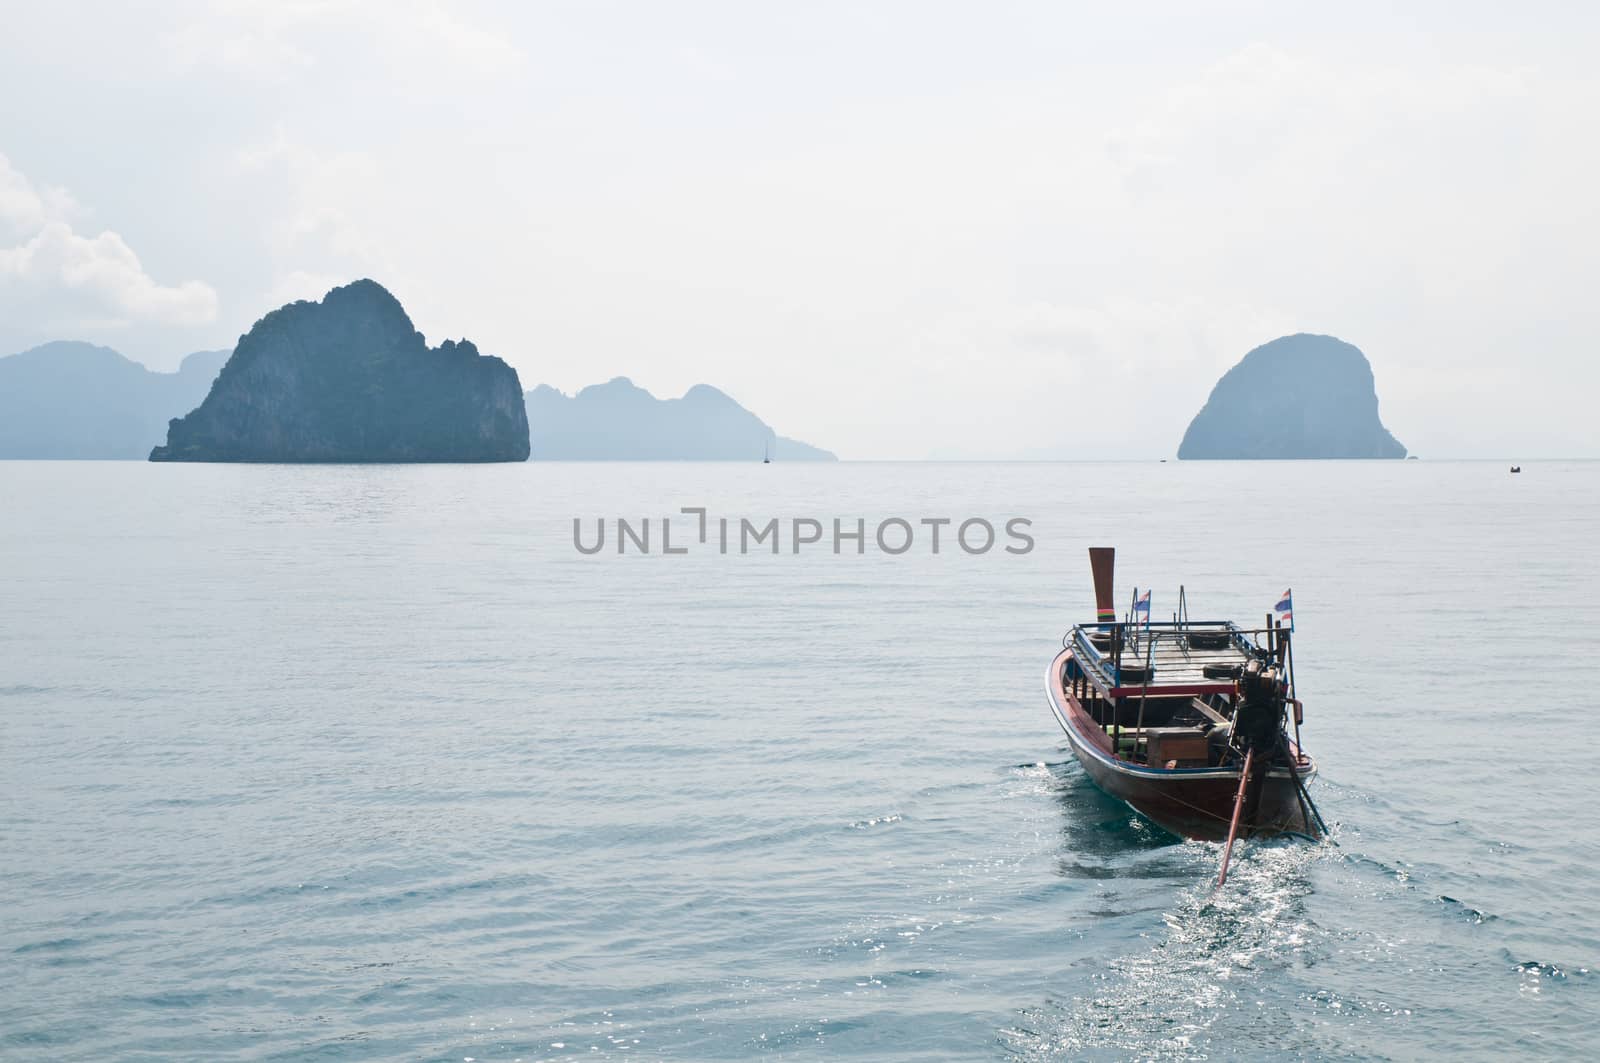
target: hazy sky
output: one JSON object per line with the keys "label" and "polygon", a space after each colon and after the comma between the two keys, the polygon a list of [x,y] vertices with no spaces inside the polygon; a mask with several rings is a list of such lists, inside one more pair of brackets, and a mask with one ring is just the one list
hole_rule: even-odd
{"label": "hazy sky", "polygon": [[543,381],[567,391],[621,374],[665,396],[704,380],[727,391],[783,432],[855,458],[1042,455],[1091,458],[1169,456],[1218,375],[1253,346],[1289,331],[1330,332],[1360,346],[1374,363],[1385,422],[1421,456],[1600,456],[1593,397],[1600,382],[1600,28],[1589,4],[1131,5],[1040,3],[459,3],[299,0],[104,5],[0,1],[0,354],[55,338],[89,338],[163,369],[191,350],[229,345],[269,308],[363,275],[388,285],[432,343],[464,336],[517,367],[526,388]]}

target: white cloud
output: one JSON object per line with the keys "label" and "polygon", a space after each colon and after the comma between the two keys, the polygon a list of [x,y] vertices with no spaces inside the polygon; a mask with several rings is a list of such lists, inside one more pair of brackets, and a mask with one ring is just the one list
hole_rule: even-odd
{"label": "white cloud", "polygon": [[319,65],[348,65],[353,49],[367,50],[418,65],[415,75],[434,77],[445,64],[455,73],[477,77],[498,74],[519,64],[523,54],[502,35],[473,24],[437,0],[234,0],[193,9],[165,39],[169,57],[179,70],[214,69],[233,75],[272,81],[290,80]]}
{"label": "white cloud", "polygon": [[13,238],[30,235],[43,227],[48,221],[71,218],[80,213],[81,209],[65,189],[50,187],[38,187],[12,165],[4,154],[0,152],[0,234]]}
{"label": "white cloud", "polygon": [[1370,165],[1387,161],[1373,155],[1402,153],[1437,165],[1440,136],[1482,137],[1486,125],[1525,110],[1532,88],[1529,73],[1469,65],[1406,66],[1349,64],[1256,42],[1231,53],[1192,80],[1173,87],[1129,129],[1108,137],[1108,149],[1130,180],[1162,177],[1190,182],[1286,181],[1288,191],[1304,195],[1305,188],[1367,175]]}
{"label": "white cloud", "polygon": [[268,140],[242,147],[234,154],[234,163],[241,174],[267,172],[289,193],[287,213],[270,221],[265,235],[272,251],[282,258],[311,255],[364,269],[382,265],[380,253],[354,216],[363,204],[370,202],[387,179],[379,160],[359,151],[339,150],[324,154],[289,136],[280,124]]}
{"label": "white cloud", "polygon": [[274,309],[300,300],[319,301],[332,289],[350,283],[355,277],[299,270],[293,270],[279,279],[268,293],[263,304],[263,309]]}
{"label": "white cloud", "polygon": [[13,247],[0,246],[0,310],[26,310],[44,327],[108,327],[135,321],[177,325],[205,324],[217,318],[218,300],[214,289],[203,283],[191,280],[170,286],[158,283],[146,272],[137,255],[118,233],[107,230],[91,238],[78,234],[66,218],[77,212],[70,195],[59,189],[39,189],[0,155],[0,218],[22,241]]}
{"label": "white cloud", "polygon": [[[401,24],[409,31],[403,40],[406,47],[431,55],[443,52],[460,62],[481,72],[498,73],[510,68],[522,60],[522,53],[503,36],[467,22],[457,17],[443,4],[435,2],[413,3],[409,9],[409,19]],[[379,10],[388,11],[392,5],[375,4]]]}
{"label": "white cloud", "polygon": [[232,159],[235,170],[241,177],[266,177],[282,196],[280,212],[265,221],[263,236],[274,278],[262,298],[264,308],[273,308],[298,299],[319,299],[331,288],[366,275],[391,284],[399,273],[379,239],[387,230],[382,220],[396,208],[381,191],[389,184],[381,162],[360,151],[336,150],[325,154],[292,137],[280,125],[268,139],[239,148]]}

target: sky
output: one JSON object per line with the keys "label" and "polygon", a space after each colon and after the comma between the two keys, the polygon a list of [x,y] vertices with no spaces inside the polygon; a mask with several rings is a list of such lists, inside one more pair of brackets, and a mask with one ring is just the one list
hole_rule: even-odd
{"label": "sky", "polygon": [[1330,333],[1359,346],[1373,363],[1385,424],[1421,457],[1600,457],[1592,399],[1600,385],[1600,65],[1600,9],[1578,4],[986,3],[445,3],[428,0],[256,0],[116,4],[0,2],[0,355],[67,337],[102,343],[163,371],[194,350],[228,347],[269,309],[366,275],[394,291],[430,343],[464,337],[515,366],[526,389],[545,382],[567,392],[623,374],[664,397],[705,381],[726,391],[782,432],[854,459],[1169,457],[1218,376],[1256,345],[1290,332]]}

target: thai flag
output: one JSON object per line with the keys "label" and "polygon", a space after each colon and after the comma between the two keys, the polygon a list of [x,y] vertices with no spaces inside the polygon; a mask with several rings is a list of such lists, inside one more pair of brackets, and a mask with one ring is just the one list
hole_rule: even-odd
{"label": "thai flag", "polygon": [[1291,591],[1286,590],[1281,598],[1274,607],[1274,612],[1280,614],[1277,619],[1282,623],[1287,624],[1292,632],[1293,628],[1292,603]]}
{"label": "thai flag", "polygon": [[1138,623],[1140,618],[1139,614],[1143,614],[1143,622],[1148,628],[1150,621],[1150,591],[1146,590],[1143,594],[1136,595],[1133,609],[1134,615],[1134,622]]}

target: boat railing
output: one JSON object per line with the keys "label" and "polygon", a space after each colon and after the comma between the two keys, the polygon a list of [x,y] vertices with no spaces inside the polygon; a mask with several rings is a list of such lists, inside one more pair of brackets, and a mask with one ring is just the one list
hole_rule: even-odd
{"label": "boat railing", "polygon": [[[1063,647],[1072,649],[1084,670],[1092,675],[1110,692],[1123,693],[1134,687],[1148,689],[1165,685],[1146,674],[1129,684],[1124,684],[1124,661],[1129,660],[1142,664],[1150,659],[1155,648],[1161,645],[1182,645],[1186,657],[1191,649],[1229,649],[1244,656],[1279,655],[1288,648],[1288,629],[1279,626],[1243,627],[1230,620],[1180,620],[1171,622],[1122,621],[1076,625],[1063,637]],[[1189,635],[1227,635],[1226,645],[1211,647],[1193,647]],[[1106,644],[1105,650],[1095,644],[1096,635]],[[1206,687],[1226,685],[1206,683]]]}
{"label": "boat railing", "polygon": [[1119,631],[1136,634],[1147,631],[1159,633],[1182,633],[1216,631],[1228,631],[1243,634],[1260,634],[1281,629],[1269,627],[1253,628],[1241,627],[1237,622],[1230,620],[1182,620],[1148,622],[1140,621],[1091,622],[1075,625],[1070,631],[1103,632]]}
{"label": "boat railing", "polygon": [[1228,620],[1204,621],[1185,620],[1176,622],[1121,622],[1093,623],[1076,625],[1063,636],[1063,648],[1076,636],[1098,655],[1103,656],[1090,640],[1092,635],[1098,633],[1111,633],[1112,647],[1130,646],[1136,648],[1142,647],[1145,635],[1157,639],[1163,635],[1177,635],[1227,633],[1243,641],[1242,649],[1257,649],[1252,637],[1265,636],[1274,641],[1288,633],[1286,628],[1275,626],[1248,628]]}
{"label": "boat railing", "polygon": [[[1150,643],[1159,642],[1162,635],[1227,634],[1238,648],[1249,651],[1255,648],[1249,636],[1265,634],[1268,629],[1243,629],[1232,621],[1206,621],[1161,622],[1153,624],[1120,622],[1076,625],[1063,638],[1064,649],[1071,641],[1095,659],[1109,659],[1120,666],[1122,648],[1129,647],[1142,654],[1147,638]],[[1110,654],[1102,653],[1092,640],[1093,634],[1110,634]]]}

